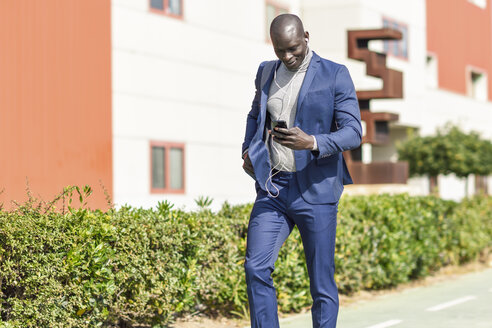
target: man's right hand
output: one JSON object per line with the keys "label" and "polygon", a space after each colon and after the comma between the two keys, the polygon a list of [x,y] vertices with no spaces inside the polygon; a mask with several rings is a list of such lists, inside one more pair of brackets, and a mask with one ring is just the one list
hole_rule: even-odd
{"label": "man's right hand", "polygon": [[254,178],[254,169],[251,161],[248,155],[248,152],[246,152],[243,157],[243,166],[242,166],[245,172]]}

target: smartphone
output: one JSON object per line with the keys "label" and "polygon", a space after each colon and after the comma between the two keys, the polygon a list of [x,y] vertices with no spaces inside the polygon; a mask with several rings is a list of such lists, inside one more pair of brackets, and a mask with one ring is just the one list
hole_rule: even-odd
{"label": "smartphone", "polygon": [[279,121],[272,121],[273,130],[275,127],[287,129],[286,121],[282,120],[277,120]]}

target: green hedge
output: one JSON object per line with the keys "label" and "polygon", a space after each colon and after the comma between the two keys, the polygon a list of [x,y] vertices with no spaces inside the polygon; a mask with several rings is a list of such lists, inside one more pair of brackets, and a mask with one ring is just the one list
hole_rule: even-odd
{"label": "green hedge", "polygon": [[[211,313],[246,315],[248,311],[243,269],[247,223],[251,205],[233,206],[227,204],[216,214],[205,208],[196,212],[175,211],[169,203],[162,202],[154,209],[133,208],[128,206],[106,212],[70,208],[65,214],[50,210],[46,213],[29,202],[10,212],[0,210],[0,327],[165,327],[179,314],[199,311]],[[339,208],[336,253],[336,277],[340,293],[349,294],[359,290],[384,288],[424,276],[448,264],[460,264],[477,258],[492,247],[492,197],[478,197],[457,203],[432,197],[411,197],[404,194],[395,196],[342,197]],[[299,232],[295,230],[281,250],[274,274],[281,312],[297,311],[310,304],[308,278]]]}

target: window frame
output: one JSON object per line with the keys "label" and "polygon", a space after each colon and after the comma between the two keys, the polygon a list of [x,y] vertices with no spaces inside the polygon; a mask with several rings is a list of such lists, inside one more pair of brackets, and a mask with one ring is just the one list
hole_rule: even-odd
{"label": "window frame", "polygon": [[286,12],[286,13],[290,13],[290,9],[288,5],[284,3],[274,0],[265,0],[265,16],[264,14],[265,20],[265,41],[270,44],[272,44],[272,42],[270,38],[268,17],[267,16],[267,10],[269,4],[275,8],[275,13],[274,17],[276,17],[280,14],[282,10]]}
{"label": "window frame", "polygon": [[[384,53],[388,56],[394,57],[402,60],[409,61],[409,37],[408,39],[409,31],[408,24],[400,22],[392,18],[385,16],[382,17],[383,24],[383,28],[389,28],[384,26],[384,22],[387,21],[392,24],[397,26],[399,31],[401,32],[400,27],[405,28],[406,32],[406,56],[402,55],[397,55],[393,53],[391,49],[396,42],[398,49],[399,53],[403,54],[403,38],[400,40],[383,40],[383,45]],[[390,50],[387,53],[386,48]],[[393,27],[388,27],[391,28]]]}
{"label": "window frame", "polygon": [[[150,180],[150,194],[185,194],[186,188],[186,174],[185,170],[186,166],[186,148],[184,143],[173,142],[157,141],[150,141],[149,149],[150,169],[149,182]],[[164,161],[164,174],[165,188],[154,188],[152,182],[153,178],[152,173],[153,172],[152,149],[154,147],[163,147],[165,156]],[[172,189],[170,186],[170,179],[171,175],[170,168],[170,152],[171,148],[177,148],[182,150],[182,189]]]}
{"label": "window frame", "polygon": [[153,8],[151,4],[152,0],[148,0],[149,10],[150,12],[178,19],[183,20],[184,18],[184,12],[183,1],[185,0],[177,0],[180,1],[181,14],[180,15],[174,14],[169,12],[169,0],[162,0],[163,2],[163,10]]}

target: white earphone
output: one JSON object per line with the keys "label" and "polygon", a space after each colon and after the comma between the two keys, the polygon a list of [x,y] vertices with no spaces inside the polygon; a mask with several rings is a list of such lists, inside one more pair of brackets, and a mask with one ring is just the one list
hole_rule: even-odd
{"label": "white earphone", "polygon": [[[265,184],[265,188],[268,194],[273,198],[278,197],[280,192],[278,187],[274,184],[272,180],[275,175],[279,173],[283,169],[285,169],[284,163],[287,159],[285,157],[282,152],[275,148],[278,147],[273,140],[274,139],[270,139],[271,147],[275,149],[279,155],[278,162],[271,168],[269,172],[269,176]],[[287,91],[284,91],[277,81],[277,77],[276,75],[277,71],[275,67],[273,80],[279,90],[283,92],[284,96],[288,96],[288,100],[286,108],[290,108],[290,104],[292,96],[293,90],[293,82],[297,76],[300,70],[296,71],[294,75],[290,80],[284,87],[287,87]],[[271,193],[268,187],[269,181],[276,190],[276,194],[275,195]],[[277,119],[282,119],[282,114],[284,109],[283,102],[283,98],[280,112]],[[276,173],[272,172],[277,169],[278,168],[280,169],[275,172]]]}

